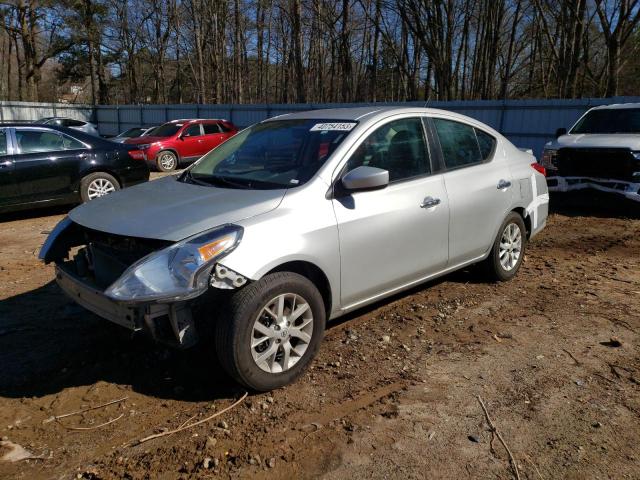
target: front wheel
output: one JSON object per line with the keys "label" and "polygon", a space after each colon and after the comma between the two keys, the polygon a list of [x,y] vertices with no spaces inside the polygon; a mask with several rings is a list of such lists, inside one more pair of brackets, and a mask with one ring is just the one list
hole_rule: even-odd
{"label": "front wheel", "polygon": [[215,330],[216,351],[223,368],[237,381],[250,389],[258,391],[268,391],[291,383],[301,376],[316,354],[323,335],[326,322],[326,314],[322,297],[313,283],[303,276],[289,272],[280,272],[267,275],[258,281],[238,291],[229,299],[225,309],[217,320]]}
{"label": "front wheel", "polygon": [[489,256],[484,263],[491,278],[498,281],[507,281],[513,278],[517,273],[522,263],[525,254],[526,238],[526,231],[523,219],[517,212],[511,212],[504,221],[501,226],[498,233]]}

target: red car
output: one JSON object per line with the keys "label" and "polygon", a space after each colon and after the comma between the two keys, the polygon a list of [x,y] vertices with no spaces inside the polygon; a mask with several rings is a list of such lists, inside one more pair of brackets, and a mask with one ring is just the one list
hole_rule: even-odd
{"label": "red car", "polygon": [[238,128],[230,122],[222,119],[186,119],[184,120],[174,120],[157,127],[151,135],[128,139],[123,143],[137,145],[146,155],[147,161],[154,164],[161,171],[173,171],[182,163],[189,163],[196,160],[238,132]]}

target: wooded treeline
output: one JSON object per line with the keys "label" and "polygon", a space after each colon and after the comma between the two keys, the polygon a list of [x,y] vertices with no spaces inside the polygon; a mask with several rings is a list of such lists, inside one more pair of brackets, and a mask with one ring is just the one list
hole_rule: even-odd
{"label": "wooded treeline", "polygon": [[39,101],[67,100],[100,103],[253,103],[336,102],[520,98],[567,98],[640,94],[640,0],[125,0],[0,0],[0,99]]}

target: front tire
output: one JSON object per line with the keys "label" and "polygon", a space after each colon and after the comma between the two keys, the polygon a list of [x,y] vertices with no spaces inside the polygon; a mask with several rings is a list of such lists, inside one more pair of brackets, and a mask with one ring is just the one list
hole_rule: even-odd
{"label": "front tire", "polygon": [[507,281],[512,279],[517,273],[522,263],[524,257],[526,244],[526,228],[522,217],[517,212],[511,212],[505,219],[500,228],[489,256],[485,261],[485,265],[487,272],[492,279],[496,281]]}
{"label": "front tire", "polygon": [[175,153],[168,151],[161,151],[156,158],[156,165],[159,170],[163,172],[169,172],[173,171],[177,168],[178,164],[178,159]]}
{"label": "front tire", "polygon": [[267,275],[258,281],[234,293],[217,320],[215,328],[215,343],[219,361],[228,374],[241,384],[255,391],[268,391],[290,384],[302,375],[316,354],[323,336],[326,322],[326,314],[322,297],[315,285],[303,276],[289,272],[279,272]]}
{"label": "front tire", "polygon": [[103,196],[118,190],[121,188],[119,182],[110,174],[103,172],[94,172],[81,179],[80,188],[81,201],[85,203],[96,198]]}

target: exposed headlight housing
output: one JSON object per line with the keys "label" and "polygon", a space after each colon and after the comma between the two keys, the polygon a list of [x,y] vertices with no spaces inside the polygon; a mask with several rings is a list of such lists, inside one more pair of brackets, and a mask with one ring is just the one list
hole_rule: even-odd
{"label": "exposed headlight housing", "polygon": [[186,239],[159,251],[149,254],[128,268],[105,292],[108,297],[121,302],[170,302],[190,299],[199,296],[207,290],[212,269],[216,262],[234,249],[242,238],[243,228],[235,225],[225,225]]}
{"label": "exposed headlight housing", "polygon": [[540,164],[547,169],[551,169],[553,170],[557,169],[556,165],[555,165],[557,157],[558,151],[557,149],[549,149],[545,148],[541,159]]}

